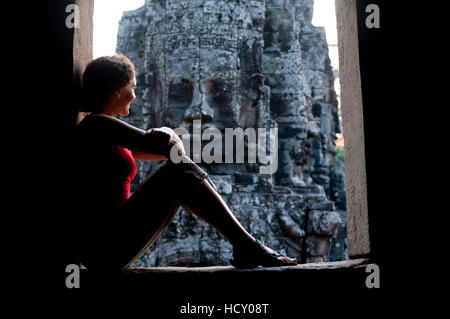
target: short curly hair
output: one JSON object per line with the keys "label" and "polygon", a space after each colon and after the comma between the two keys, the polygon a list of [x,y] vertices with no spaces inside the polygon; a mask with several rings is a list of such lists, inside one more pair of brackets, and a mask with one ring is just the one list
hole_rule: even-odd
{"label": "short curly hair", "polygon": [[87,65],[82,78],[83,83],[82,88],[83,102],[79,111],[86,112],[95,112],[106,100],[114,91],[123,87],[129,83],[136,75],[136,71],[133,63],[124,55],[119,53],[114,55],[100,57],[92,61]]}

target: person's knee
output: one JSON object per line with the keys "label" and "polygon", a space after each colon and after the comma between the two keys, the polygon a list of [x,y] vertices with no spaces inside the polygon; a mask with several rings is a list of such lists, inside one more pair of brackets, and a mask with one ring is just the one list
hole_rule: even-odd
{"label": "person's knee", "polygon": [[190,158],[186,155],[176,155],[178,156],[170,157],[165,161],[169,164],[174,165],[191,164],[195,164],[191,158]]}
{"label": "person's knee", "polygon": [[153,185],[159,188],[165,188],[164,184],[169,186],[172,192],[185,192],[199,185],[208,175],[204,170],[195,163],[187,156],[183,156],[184,160],[177,163],[174,162],[169,159],[157,166],[147,177],[143,184],[143,188],[148,188],[148,185]]}

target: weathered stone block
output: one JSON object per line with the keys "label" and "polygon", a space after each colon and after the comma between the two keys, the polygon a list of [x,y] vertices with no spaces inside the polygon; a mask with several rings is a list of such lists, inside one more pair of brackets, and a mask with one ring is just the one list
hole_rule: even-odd
{"label": "weathered stone block", "polygon": [[347,232],[347,222],[346,211],[339,210],[335,212],[340,215],[339,216],[342,222],[339,227],[332,239],[330,251],[330,255],[329,260],[332,261],[340,260],[349,258],[347,250],[348,249]]}
{"label": "weathered stone block", "polygon": [[342,222],[340,218],[339,214],[333,211],[323,211],[313,210],[308,213],[308,219],[307,230],[308,234],[315,234],[321,236],[331,236],[335,235],[338,228]]}
{"label": "weathered stone block", "polygon": [[306,239],[306,252],[307,256],[315,256],[324,257],[328,256],[330,251],[332,237],[323,237],[315,235],[309,235]]}
{"label": "weathered stone block", "polygon": [[296,242],[300,243],[302,239],[305,235],[305,230],[301,229],[298,223],[294,221],[294,220],[287,212],[282,210],[278,210],[278,217],[282,228],[286,233],[290,239],[295,241]]}
{"label": "weathered stone block", "polygon": [[216,186],[220,194],[231,194],[233,191],[233,181],[231,176],[229,175],[209,175],[209,176],[212,181]]}
{"label": "weathered stone block", "polygon": [[282,74],[272,74],[268,75],[266,80],[267,84],[271,87],[271,94],[290,94],[295,95],[300,93],[303,89],[303,82],[300,74],[290,74],[284,73]]}
{"label": "weathered stone block", "polygon": [[308,205],[308,208],[311,210],[330,211],[334,211],[335,209],[335,205],[333,201],[325,200],[324,201],[318,202],[313,202]]}
{"label": "weathered stone block", "polygon": [[303,66],[301,59],[297,51],[292,53],[286,53],[281,56],[265,54],[263,56],[263,68],[266,74],[297,74],[301,71]]}

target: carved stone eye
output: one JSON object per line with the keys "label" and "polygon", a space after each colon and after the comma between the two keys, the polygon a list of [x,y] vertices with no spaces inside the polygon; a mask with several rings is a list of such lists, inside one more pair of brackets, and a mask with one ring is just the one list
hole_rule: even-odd
{"label": "carved stone eye", "polygon": [[231,98],[232,92],[232,85],[230,84],[225,83],[223,80],[219,79],[210,79],[205,82],[205,93],[211,96],[214,102],[220,103],[221,102],[225,102],[229,99]]}
{"label": "carved stone eye", "polygon": [[226,126],[231,124],[235,111],[233,104],[234,89],[234,85],[232,81],[227,81],[220,78],[210,78],[203,82],[202,83],[202,90],[204,97],[204,103],[205,103],[214,110],[214,117],[216,121],[220,122]]}
{"label": "carved stone eye", "polygon": [[206,81],[204,85],[204,89],[206,94],[215,95],[219,89],[220,84],[219,80],[215,79],[210,79]]}
{"label": "carved stone eye", "polygon": [[169,87],[169,91],[168,95],[172,102],[188,103],[192,100],[193,88],[192,84],[188,80],[184,79],[173,79],[170,84]]}

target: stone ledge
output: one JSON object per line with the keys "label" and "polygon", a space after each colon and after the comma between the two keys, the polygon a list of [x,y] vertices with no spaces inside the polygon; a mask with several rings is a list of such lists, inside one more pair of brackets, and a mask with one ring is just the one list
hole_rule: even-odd
{"label": "stone ledge", "polygon": [[[296,266],[276,267],[261,267],[246,269],[240,269],[229,266],[191,267],[166,267],[132,268],[117,272],[81,270],[82,286],[93,291],[111,292],[121,294],[136,289],[143,292],[146,297],[158,298],[169,295],[178,300],[183,299],[187,296],[200,296],[204,298],[212,296],[218,300],[222,298],[227,298],[227,288],[233,289],[233,297],[247,298],[248,295],[264,298],[272,296],[274,298],[279,295],[279,291],[270,289],[271,286],[286,285],[288,290],[283,290],[283,298],[293,298],[300,291],[331,291],[352,290],[361,288],[366,289],[365,282],[367,275],[365,268],[370,263],[367,258],[343,261],[301,264]],[[237,290],[236,287],[243,287]]]}
{"label": "stone ledge", "polygon": [[142,274],[155,273],[172,273],[176,274],[183,273],[210,273],[233,272],[278,272],[291,271],[314,270],[325,270],[340,269],[353,268],[368,265],[368,259],[360,258],[362,259],[349,260],[343,261],[327,262],[300,264],[295,266],[273,267],[260,267],[244,269],[239,269],[232,266],[220,266],[198,267],[159,267],[137,268],[130,268],[121,271],[124,273]]}

